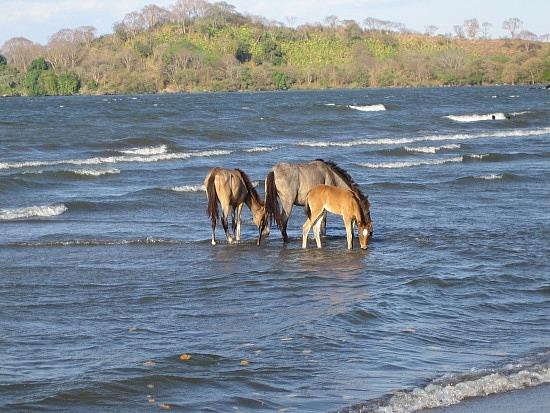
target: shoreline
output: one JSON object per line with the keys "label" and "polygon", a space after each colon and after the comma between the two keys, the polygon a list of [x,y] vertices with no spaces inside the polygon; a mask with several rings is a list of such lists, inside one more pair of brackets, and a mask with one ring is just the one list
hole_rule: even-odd
{"label": "shoreline", "polygon": [[538,83],[534,84],[496,84],[474,85],[446,85],[414,86],[407,85],[395,86],[369,87],[347,87],[305,88],[298,87],[281,90],[282,89],[240,90],[213,91],[205,90],[181,91],[169,91],[165,90],[148,93],[118,93],[114,92],[98,93],[81,93],[70,95],[41,95],[37,96],[19,95],[0,95],[0,98],[9,98],[24,97],[28,98],[47,97],[74,97],[97,96],[153,96],[176,95],[180,94],[185,95],[212,94],[226,94],[230,93],[239,94],[266,93],[278,92],[278,93],[310,91],[315,92],[330,91],[371,90],[385,90],[408,89],[439,89],[462,88],[481,88],[504,87],[527,87],[531,89],[549,90],[548,86],[543,83]]}
{"label": "shoreline", "polygon": [[523,413],[540,413],[550,411],[550,383],[544,383],[539,385],[527,388],[500,393],[466,399],[459,403],[450,406],[419,410],[418,413]]}

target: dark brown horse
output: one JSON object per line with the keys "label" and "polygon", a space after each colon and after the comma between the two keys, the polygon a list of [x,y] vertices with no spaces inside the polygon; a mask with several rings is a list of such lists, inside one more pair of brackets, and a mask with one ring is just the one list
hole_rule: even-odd
{"label": "dark brown horse", "polygon": [[[253,220],[254,224],[259,228],[259,234],[258,245],[260,244],[262,236],[270,232],[266,224],[264,203],[262,201],[246,173],[239,169],[231,170],[217,167],[210,170],[205,179],[204,184],[206,188],[208,200],[208,207],[207,212],[211,219],[212,231],[212,245],[216,245],[215,234],[215,229],[217,221],[219,217],[218,206],[218,200],[222,208],[222,213],[221,222],[228,242],[232,243],[234,239],[240,240],[241,230],[241,217],[243,205],[246,204],[252,212]],[[231,212],[233,235],[230,235],[228,229],[228,217]]]}
{"label": "dark brown horse", "polygon": [[[350,190],[360,195],[361,199],[369,200],[362,193],[359,187],[352,178],[349,173],[333,162],[318,159],[308,163],[301,164],[277,163],[268,174],[265,183],[265,206],[266,218],[271,223],[274,219],[281,232],[284,241],[288,242],[287,223],[292,211],[293,205],[305,205],[307,195],[311,189],[320,184],[333,186]],[[368,202],[363,207],[365,216],[370,225],[370,231],[372,234],[372,222]]]}

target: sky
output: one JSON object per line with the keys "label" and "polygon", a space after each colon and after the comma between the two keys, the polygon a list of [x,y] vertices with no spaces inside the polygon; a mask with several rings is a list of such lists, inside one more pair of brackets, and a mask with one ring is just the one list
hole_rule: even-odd
{"label": "sky", "polygon": [[[492,37],[503,37],[502,23],[506,18],[519,17],[524,23],[524,28],[540,35],[550,33],[550,0],[368,0],[225,0],[242,13],[249,13],[288,23],[290,16],[296,25],[308,22],[322,22],[326,16],[334,15],[341,19],[354,19],[360,23],[366,16],[405,23],[407,27],[422,32],[427,24],[439,27],[438,33],[451,33],[453,25],[461,24],[466,19],[477,18],[480,23],[487,21],[493,25],[491,32]],[[99,35],[112,32],[113,23],[122,19],[126,13],[140,9],[145,5],[153,3],[165,7],[173,4],[176,0],[0,0],[0,46],[8,39],[21,36],[42,44],[47,43],[49,36],[61,29],[89,25],[96,27]]]}

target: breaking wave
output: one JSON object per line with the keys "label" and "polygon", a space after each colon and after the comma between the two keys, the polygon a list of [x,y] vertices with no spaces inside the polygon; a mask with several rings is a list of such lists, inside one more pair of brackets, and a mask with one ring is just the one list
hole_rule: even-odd
{"label": "breaking wave", "polygon": [[63,204],[55,204],[53,205],[35,206],[11,209],[0,209],[0,220],[13,220],[30,218],[35,217],[47,217],[56,216],[61,214],[65,212],[68,208]]}
{"label": "breaking wave", "polygon": [[456,149],[460,149],[462,145],[458,144],[447,144],[449,145],[436,146],[414,147],[404,147],[404,149],[408,152],[425,153],[429,153],[434,154],[440,151],[445,150]]}
{"label": "breaking wave", "polygon": [[205,186],[201,184],[202,185],[191,185],[175,186],[170,188],[171,191],[180,192],[195,192],[206,191]]}
{"label": "breaking wave", "polygon": [[251,153],[258,152],[269,152],[275,150],[273,149],[277,149],[274,147],[255,147],[247,149],[246,149],[243,151]]}
{"label": "breaking wave", "polygon": [[166,153],[154,155],[126,155],[103,157],[96,157],[84,159],[72,159],[49,161],[36,161],[14,162],[0,162],[0,169],[9,169],[46,166],[63,165],[94,165],[106,163],[130,163],[134,162],[147,163],[162,161],[187,159],[194,157],[207,157],[231,154],[233,152],[229,150],[207,150],[209,151],[186,152]]}
{"label": "breaking wave", "polygon": [[548,352],[535,356],[532,360],[527,359],[519,363],[511,364],[499,369],[488,369],[464,374],[446,375],[429,383],[423,387],[419,387],[409,391],[397,391],[390,396],[349,407],[341,411],[347,413],[411,413],[419,410],[449,406],[460,403],[466,399],[503,393],[515,390],[525,389],[550,382],[550,362],[548,362]]}
{"label": "breaking wave", "polygon": [[34,242],[21,242],[5,244],[6,246],[13,247],[54,247],[77,246],[105,246],[128,245],[175,244],[179,244],[185,241],[180,241],[180,240],[157,238],[149,236],[147,237],[127,240],[125,239],[85,239],[63,240],[42,241]]}
{"label": "breaking wave", "polygon": [[443,164],[461,162],[463,161],[463,157],[457,157],[442,159],[433,159],[418,161],[400,161],[392,162],[370,163],[358,163],[358,165],[363,167],[370,168],[379,169],[386,168],[384,169],[404,168],[420,166],[433,165],[439,165]]}
{"label": "breaking wave", "polygon": [[439,141],[468,140],[488,138],[499,138],[522,137],[537,136],[550,134],[550,127],[543,128],[507,130],[501,131],[489,132],[453,134],[447,135],[430,135],[407,138],[398,138],[394,139],[390,138],[362,139],[338,142],[328,141],[304,141],[295,143],[299,146],[320,147],[350,147],[364,145],[393,145],[408,144],[417,142],[432,141]]}
{"label": "breaking wave", "polygon": [[354,105],[348,105],[349,108],[352,109],[365,112],[378,111],[385,111],[386,107],[382,104],[376,104],[372,105],[366,105],[362,106]]}
{"label": "breaking wave", "polygon": [[497,113],[482,114],[462,115],[448,115],[444,117],[452,120],[458,122],[475,122],[479,121],[498,120],[504,120],[507,118],[505,113],[499,112]]}
{"label": "breaking wave", "polygon": [[134,148],[127,150],[120,150],[119,152],[121,153],[133,155],[155,155],[162,154],[167,152],[167,146],[165,145],[162,145],[158,146],[153,146],[138,148]]}
{"label": "breaking wave", "polygon": [[105,175],[115,174],[119,174],[121,170],[114,168],[112,169],[99,170],[87,169],[82,169],[67,171],[68,172],[73,173],[77,175],[87,176],[91,176],[95,177]]}

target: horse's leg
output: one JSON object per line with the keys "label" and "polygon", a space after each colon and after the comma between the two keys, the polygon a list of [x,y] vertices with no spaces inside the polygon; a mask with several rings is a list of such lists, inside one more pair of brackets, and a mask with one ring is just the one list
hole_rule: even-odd
{"label": "horse's leg", "polygon": [[223,205],[222,203],[222,215],[221,219],[222,225],[223,226],[226,237],[229,243],[233,243],[233,237],[229,234],[228,227],[228,217],[230,213],[230,208],[231,208],[229,204]]}
{"label": "horse's leg", "polygon": [[347,217],[344,216],[344,222],[346,230],[347,241],[347,245],[348,249],[353,249],[353,221]]}
{"label": "horse's leg", "polygon": [[323,215],[321,229],[321,235],[325,236],[326,234],[326,225],[327,215],[326,210]]}
{"label": "horse's leg", "polygon": [[216,222],[214,221],[213,220],[211,225],[212,227],[212,234],[211,243],[212,245],[216,245],[215,234]]}
{"label": "horse's leg", "polygon": [[286,202],[282,202],[281,221],[282,225],[281,226],[281,232],[283,239],[284,242],[288,242],[287,227],[288,222],[293,206],[293,202],[291,201],[284,201]]}
{"label": "horse's leg", "polygon": [[318,248],[322,248],[320,234],[322,225],[326,216],[326,213],[322,213],[315,223],[313,227],[314,236],[316,241],[317,245]]}
{"label": "horse's leg", "polygon": [[237,241],[240,241],[241,237],[241,217],[244,204],[245,203],[242,203],[237,206],[236,219],[237,220],[236,225],[236,237]]}
{"label": "horse's leg", "polygon": [[236,236],[237,225],[236,216],[236,209],[237,208],[233,207],[232,206],[231,210],[232,230],[234,239]]}
{"label": "horse's leg", "polygon": [[308,217],[303,225],[303,235],[302,248],[306,249],[307,247],[307,243],[309,231],[311,230],[312,224],[312,223]]}

